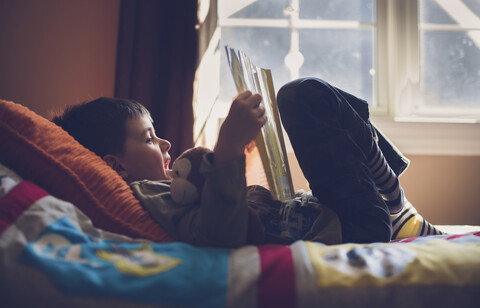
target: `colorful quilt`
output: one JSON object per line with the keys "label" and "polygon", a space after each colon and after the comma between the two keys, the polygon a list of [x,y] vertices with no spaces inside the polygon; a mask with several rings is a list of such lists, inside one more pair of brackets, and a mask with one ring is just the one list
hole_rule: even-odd
{"label": "colorful quilt", "polygon": [[95,228],[87,217],[72,204],[55,198],[33,183],[22,180],[0,168],[0,302],[3,307],[253,307],[434,307],[480,307],[480,231],[458,235],[448,235],[413,238],[393,243],[377,243],[365,245],[348,244],[329,246],[316,243],[299,241],[289,246],[274,245],[248,246],[236,250],[224,249],[200,248],[178,242],[159,244],[132,239]]}

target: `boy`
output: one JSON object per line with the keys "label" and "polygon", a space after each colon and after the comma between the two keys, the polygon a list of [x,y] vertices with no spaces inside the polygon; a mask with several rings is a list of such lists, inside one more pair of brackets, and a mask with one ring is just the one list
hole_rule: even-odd
{"label": "boy", "polygon": [[230,112],[221,128],[213,157],[206,157],[202,162],[201,167],[206,178],[200,206],[182,206],[174,203],[170,196],[171,171],[168,167],[170,163],[169,141],[156,137],[149,112],[140,104],[135,101],[105,98],[67,108],[62,116],[54,117],[53,122],[60,126],[86,147],[101,157],[126,180],[142,203],[174,239],[201,246],[238,247],[247,243],[248,210],[246,204],[246,194],[244,148],[256,135],[266,121],[265,110],[260,104],[261,96],[246,92],[239,95],[232,104]]}
{"label": "boy", "polygon": [[[100,156],[129,183],[136,196],[152,215],[174,239],[199,246],[238,247],[247,244],[278,243],[289,243],[298,239],[315,240],[330,244],[345,242],[390,242],[392,232],[389,212],[403,210],[403,202],[396,203],[388,207],[378,189],[373,174],[375,170],[370,170],[367,155],[381,153],[373,137],[374,130],[368,120],[368,106],[362,118],[350,104],[357,105],[359,100],[317,79],[306,79],[288,84],[279,91],[278,101],[282,118],[300,164],[316,198],[306,206],[296,206],[295,202],[287,204],[289,211],[281,210],[282,220],[289,225],[293,218],[304,217],[300,226],[301,232],[278,234],[278,212],[281,206],[269,197],[268,191],[259,187],[246,190],[244,148],[258,133],[266,121],[265,111],[259,95],[246,92],[239,94],[232,104],[228,115],[221,128],[213,154],[205,156],[200,167],[206,179],[200,204],[183,206],[174,203],[170,198],[169,142],[155,135],[150,114],[142,105],[133,101],[104,98],[68,108],[63,115],[52,119],[82,144]],[[374,155],[373,163],[380,161],[380,170],[387,170],[387,175],[396,179],[395,174],[389,172],[388,164],[383,160],[383,156]],[[393,185],[395,190],[399,193],[399,185]]]}

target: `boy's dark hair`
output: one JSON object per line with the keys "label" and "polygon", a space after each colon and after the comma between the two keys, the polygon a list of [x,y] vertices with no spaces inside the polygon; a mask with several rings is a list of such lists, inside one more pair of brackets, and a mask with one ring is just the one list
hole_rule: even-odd
{"label": "boy's dark hair", "polygon": [[123,154],[126,137],[126,124],[128,119],[146,116],[153,122],[149,111],[142,105],[134,100],[120,99],[102,97],[95,100],[67,107],[62,114],[54,117],[51,121],[64,129],[81,144],[101,157],[110,154]]}

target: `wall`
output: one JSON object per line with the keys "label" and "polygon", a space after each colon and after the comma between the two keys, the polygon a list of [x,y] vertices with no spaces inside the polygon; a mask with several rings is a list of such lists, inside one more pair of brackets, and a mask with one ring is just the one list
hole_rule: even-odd
{"label": "wall", "polygon": [[437,224],[465,224],[480,225],[480,156],[438,156],[416,155],[407,155],[411,160],[411,165],[400,178],[400,180],[406,192],[408,198],[425,218]]}
{"label": "wall", "polygon": [[0,98],[23,104],[42,116],[50,117],[50,110],[62,110],[66,104],[71,104],[104,96],[113,96],[119,7],[119,0],[41,0],[0,0]]}

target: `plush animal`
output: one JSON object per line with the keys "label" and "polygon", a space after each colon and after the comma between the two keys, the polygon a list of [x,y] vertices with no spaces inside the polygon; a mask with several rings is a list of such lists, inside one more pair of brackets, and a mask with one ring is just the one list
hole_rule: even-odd
{"label": "plush animal", "polygon": [[205,180],[204,176],[200,173],[200,165],[205,154],[213,152],[209,149],[204,147],[194,147],[183,152],[174,162],[172,168],[172,174],[173,178],[171,184],[171,194],[172,198],[176,203],[184,205],[192,204],[200,200],[200,196]]}

